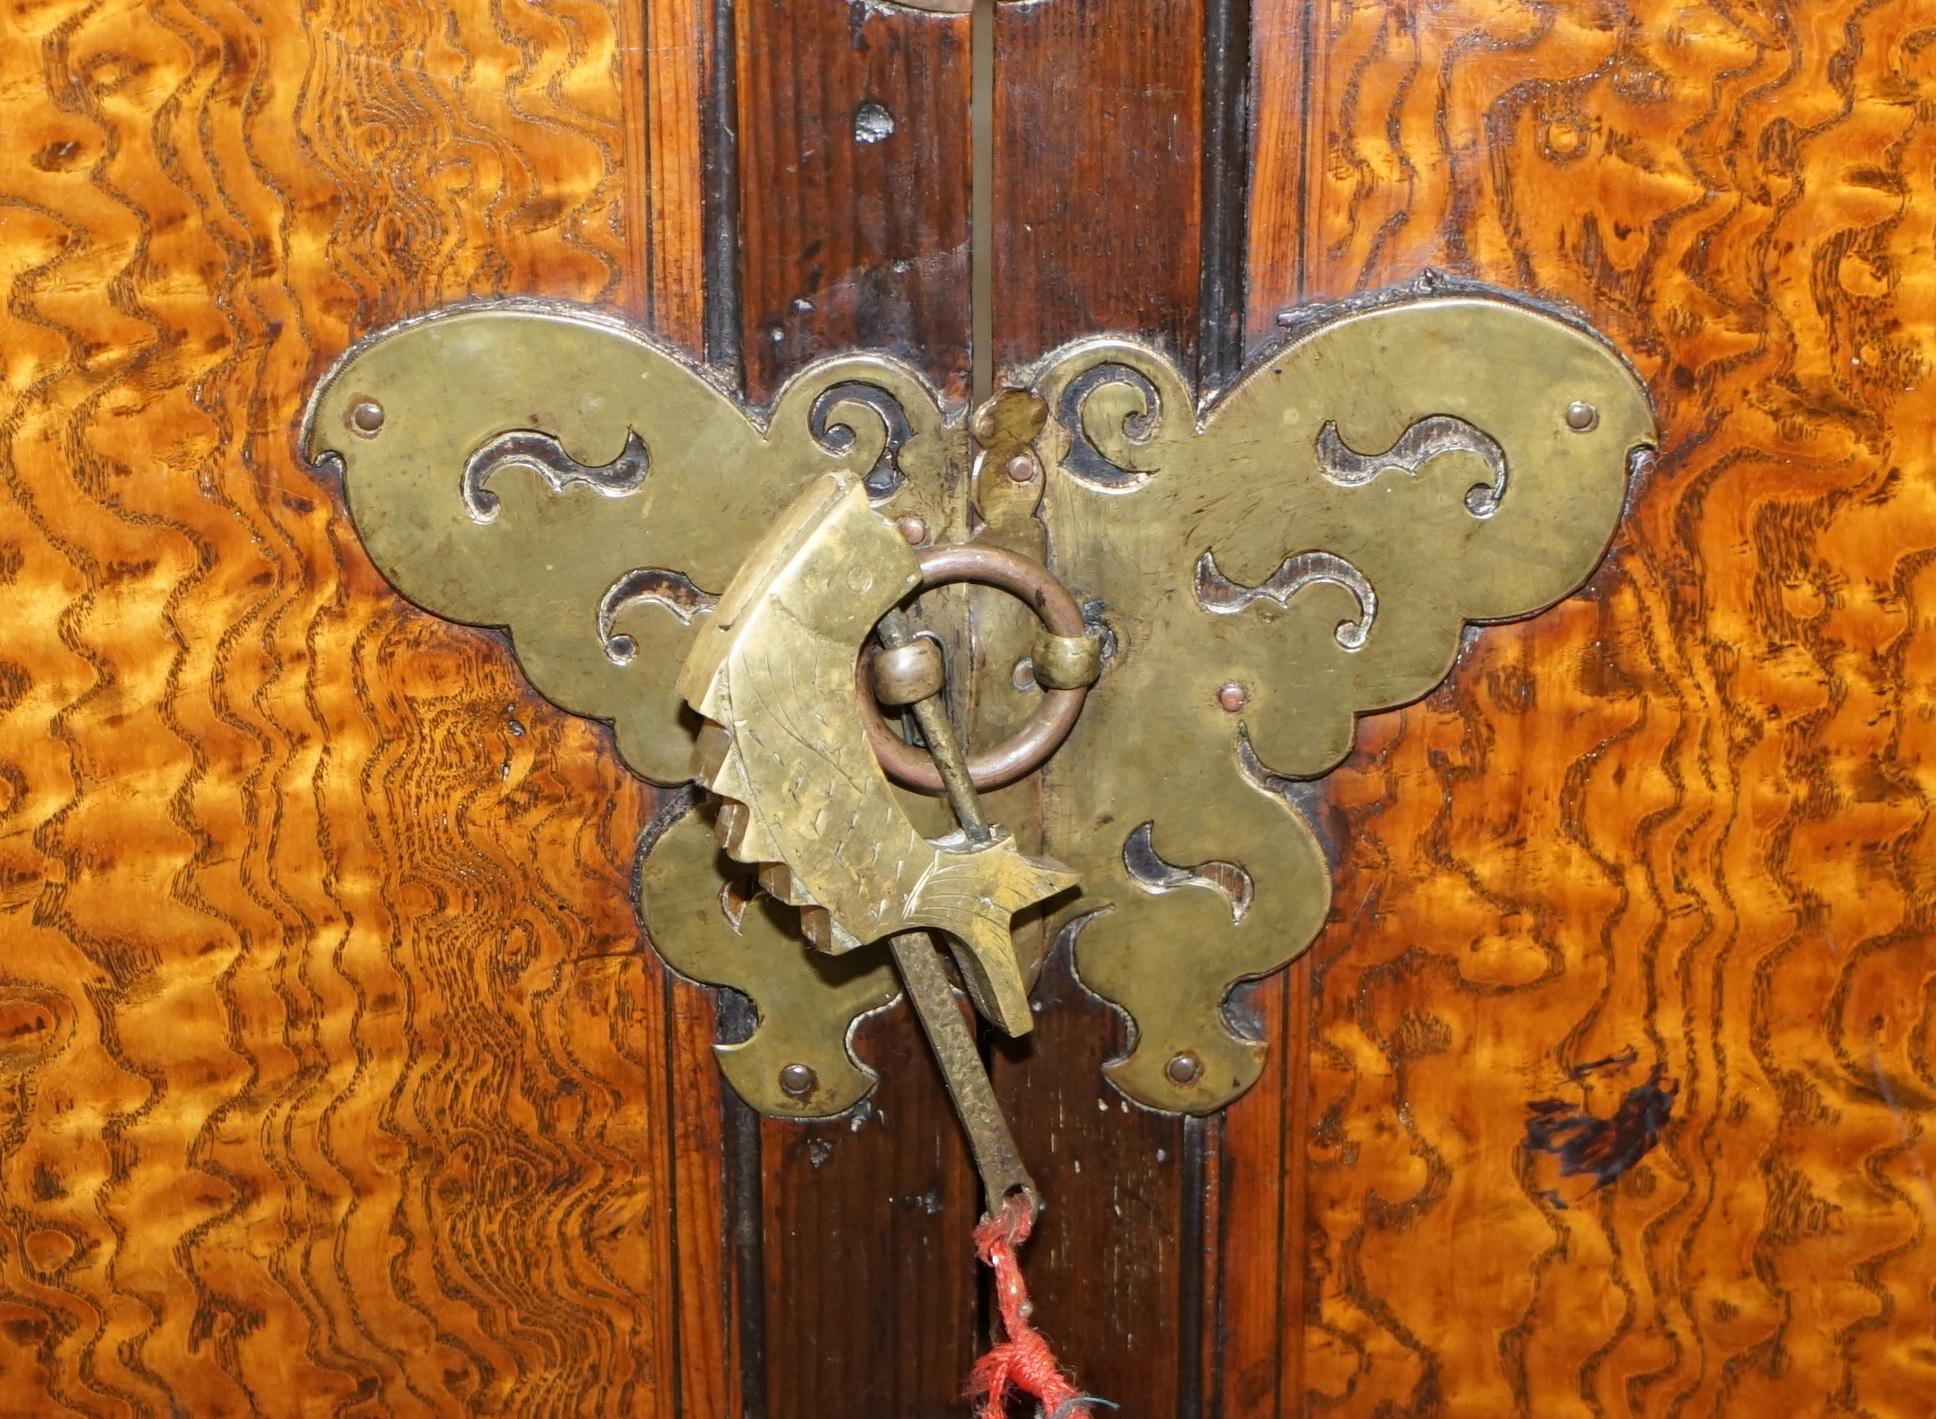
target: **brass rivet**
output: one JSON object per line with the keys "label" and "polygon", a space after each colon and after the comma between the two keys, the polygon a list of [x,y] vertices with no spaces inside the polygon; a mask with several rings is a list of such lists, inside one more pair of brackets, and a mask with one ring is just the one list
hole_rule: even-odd
{"label": "brass rivet", "polygon": [[929,535],[927,524],[920,516],[910,514],[899,519],[896,525],[898,530],[906,542],[913,547],[925,544]]}
{"label": "brass rivet", "polygon": [[1217,696],[1218,702],[1222,709],[1233,714],[1241,712],[1248,705],[1249,693],[1247,687],[1236,681],[1226,683],[1219,688]]}
{"label": "brass rivet", "polygon": [[1192,1053],[1185,1051],[1173,1056],[1168,1063],[1165,1071],[1168,1078],[1175,1084],[1186,1085],[1193,1083],[1198,1077],[1201,1067],[1199,1059]]}
{"label": "brass rivet", "polygon": [[1016,483],[1025,483],[1030,481],[1036,476],[1038,469],[1037,461],[1033,453],[1025,448],[1011,455],[1004,465],[1004,470],[1009,478]]}
{"label": "brass rivet", "polygon": [[1576,432],[1586,432],[1592,430],[1599,421],[1598,411],[1592,404],[1582,401],[1573,401],[1567,408],[1565,417],[1568,427]]}
{"label": "brass rivet", "polygon": [[779,1083],[783,1092],[794,1098],[803,1098],[811,1093],[817,1085],[817,1077],[810,1067],[797,1062],[784,1065],[779,1074]]}
{"label": "brass rivet", "polygon": [[349,415],[350,425],[356,432],[367,437],[379,432],[385,420],[385,412],[380,403],[370,399],[364,399],[354,404]]}

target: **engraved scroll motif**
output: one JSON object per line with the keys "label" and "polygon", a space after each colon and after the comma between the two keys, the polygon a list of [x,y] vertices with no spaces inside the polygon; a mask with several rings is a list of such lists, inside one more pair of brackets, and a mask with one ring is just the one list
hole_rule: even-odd
{"label": "engraved scroll motif", "polygon": [[[888,358],[861,354],[819,361],[788,382],[767,414],[740,406],[679,357],[624,327],[591,313],[520,301],[458,307],[383,331],[348,351],[318,386],[304,422],[308,456],[340,467],[356,529],[379,568],[410,599],[449,620],[508,629],[519,664],[536,688],[563,708],[611,723],[622,758],[650,781],[673,786],[688,780],[695,723],[673,685],[679,664],[745,554],[808,480],[831,471],[865,478],[878,506],[895,516],[917,515],[942,535],[959,527],[965,513],[945,468],[959,442],[944,426],[931,390],[909,369]],[[858,952],[835,973],[840,989],[813,989],[828,973],[752,907],[735,920],[720,903],[739,869],[695,840],[700,814],[688,813],[647,833],[645,846],[693,870],[641,872],[642,909],[653,944],[677,971],[751,995],[762,1019],[753,1038],[719,1049],[736,1087],[765,1112],[801,1116],[835,1113],[857,1101],[873,1081],[844,1048],[851,1021],[897,994],[884,948]],[[786,1032],[793,1059],[816,1059],[817,1088],[798,1098],[750,1071],[770,1057],[775,1027]]]}
{"label": "engraved scroll motif", "polygon": [[[1563,321],[1496,298],[1466,296],[1400,301],[1337,316],[1270,354],[1213,406],[1199,412],[1182,377],[1159,355],[1129,341],[1081,341],[1045,359],[1030,385],[1054,414],[1038,446],[1049,474],[1031,519],[997,518],[1008,536],[1049,552],[1055,572],[1101,615],[1116,647],[1071,739],[1046,769],[1044,850],[1075,870],[1085,889],[1050,924],[1073,939],[1079,979],[1130,1017],[1129,1050],[1104,1069],[1122,1091],[1152,1107],[1201,1113],[1230,1101],[1258,1077],[1265,1044],[1235,1031],[1224,1010],[1233,986],[1281,967],[1308,946],[1328,911],[1330,870],[1316,828],[1289,796],[1297,781],[1322,776],[1351,749],[1356,715],[1417,699],[1448,673],[1468,624],[1532,614],[1575,589],[1599,560],[1619,516],[1632,458],[1656,439],[1645,391],[1607,346]],[[1565,414],[1575,399],[1598,411],[1591,429],[1571,428]],[[977,495],[1012,496],[984,479]]]}

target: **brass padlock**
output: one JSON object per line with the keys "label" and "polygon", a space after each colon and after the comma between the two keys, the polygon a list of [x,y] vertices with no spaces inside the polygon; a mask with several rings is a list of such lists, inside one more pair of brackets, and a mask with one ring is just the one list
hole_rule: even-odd
{"label": "brass padlock", "polygon": [[1074,876],[1056,863],[1023,856],[1005,832],[976,843],[960,832],[932,841],[916,830],[868,741],[854,671],[879,620],[922,584],[919,564],[900,532],[870,507],[863,484],[852,475],[830,474],[812,481],[745,560],[689,654],[678,681],[681,696],[707,720],[695,747],[694,776],[723,799],[718,820],[721,843],[735,860],[760,866],[760,885],[773,897],[799,908],[805,937],[822,951],[843,952],[922,926],[944,932],[955,945],[962,978],[979,1013],[1013,1036],[1031,1029],[1027,986],[1010,935],[1015,914],[1077,884]]}

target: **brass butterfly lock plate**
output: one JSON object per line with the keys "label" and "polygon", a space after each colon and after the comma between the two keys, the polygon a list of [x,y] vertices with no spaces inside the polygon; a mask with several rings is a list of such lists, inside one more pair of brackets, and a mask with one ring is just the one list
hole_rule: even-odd
{"label": "brass butterfly lock plate", "polygon": [[[793,377],[767,410],[750,409],[653,339],[592,312],[521,302],[469,305],[402,323],[349,350],[314,392],[304,435],[310,457],[340,463],[351,517],[376,564],[411,601],[454,621],[504,628],[531,683],[565,709],[609,722],[625,763],[669,792],[643,843],[637,883],[646,934],[675,971],[750,996],[760,1019],[749,1038],[716,1047],[732,1087],[765,1114],[809,1118],[850,1108],[875,1079],[848,1048],[852,1022],[900,993],[884,938],[913,921],[970,941],[962,972],[992,1019],[1026,1030],[1025,994],[1049,941],[1072,940],[1079,980],[1127,1016],[1127,1048],[1104,1069],[1118,1090],[1150,1108],[1203,1114],[1229,1103],[1258,1078],[1267,1044],[1234,1031],[1223,1006],[1236,984],[1277,970],[1310,945],[1329,909],[1329,865],[1293,791],[1347,755],[1358,715],[1416,700],[1447,675],[1469,626],[1532,615],[1580,587],[1609,545],[1637,461],[1657,440],[1644,387],[1592,331],[1493,293],[1411,293],[1308,320],[1206,407],[1166,356],[1134,340],[1089,338],[1050,354],[968,418],[947,416],[920,375],[879,353],[824,358]],[[896,783],[927,766],[904,740],[879,742],[892,714],[861,703],[869,626],[894,605],[911,605],[948,653],[946,689],[1001,846],[966,844],[941,798]],[[1004,552],[1067,591],[1082,624],[1045,625],[1036,598],[921,587],[924,564],[962,546]],[[1049,747],[1000,771],[985,756],[1046,718],[1044,700],[1073,693],[1096,678]],[[975,957],[1014,972],[1002,987],[970,978]],[[819,538],[811,558],[788,562],[789,534]]]}

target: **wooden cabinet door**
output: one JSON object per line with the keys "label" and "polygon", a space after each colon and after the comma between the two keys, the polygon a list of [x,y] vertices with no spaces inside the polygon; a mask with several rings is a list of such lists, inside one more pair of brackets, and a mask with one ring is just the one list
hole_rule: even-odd
{"label": "wooden cabinet door", "polygon": [[[1226,1113],[1193,1121],[1133,1107],[1100,1079],[1124,1027],[1054,956],[1031,1042],[990,1048],[996,1080],[1051,1208],[1025,1258],[1042,1325],[1086,1388],[1138,1416],[1928,1414],[1936,1401],[1930,818],[1936,673],[1936,21],[1921,0],[1056,0],[921,8],[860,0],[14,1],[0,32],[0,1414],[574,1414],[716,1416],[953,1415],[990,1311],[967,1239],[979,1203],[962,1138],[904,1007],[866,1020],[856,1043],[882,1082],[851,1114],[811,1126],[759,1120],[722,1086],[709,1047],[745,1010],[673,977],[634,925],[631,865],[659,795],[622,768],[605,731],[534,696],[498,636],[433,619],[389,589],[295,439],[307,388],[360,333],[467,296],[520,293],[599,304],[680,347],[758,403],[820,353],[880,347],[911,361],[958,412],[984,358],[998,376],[1079,335],[1120,332],[1156,343],[1210,396],[1277,335],[1282,310],[1441,275],[1490,283],[1583,315],[1629,355],[1656,399],[1664,443],[1590,587],[1538,621],[1477,633],[1440,691],[1361,725],[1357,752],[1301,799],[1335,856],[1333,916],[1310,952],[1230,1005],[1271,1043],[1265,1078]],[[973,121],[977,24],[992,56],[980,150]]]}

